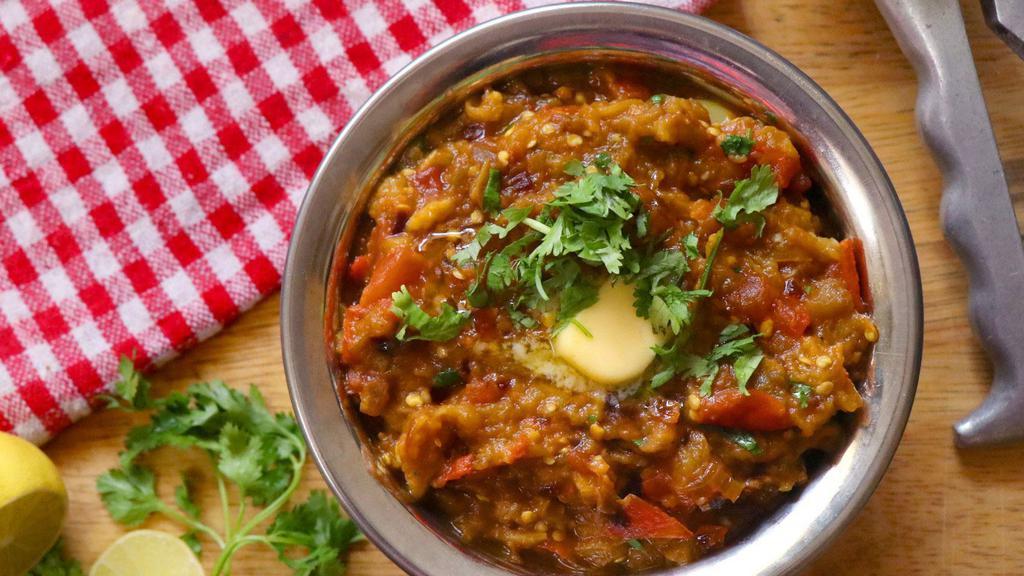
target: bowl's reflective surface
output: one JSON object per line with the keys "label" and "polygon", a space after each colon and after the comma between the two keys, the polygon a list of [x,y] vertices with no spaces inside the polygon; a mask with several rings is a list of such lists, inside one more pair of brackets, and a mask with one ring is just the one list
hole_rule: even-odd
{"label": "bowl's reflective surface", "polygon": [[405,570],[415,575],[446,576],[469,574],[487,576],[527,571],[517,567],[499,566],[450,540],[415,508],[401,502],[372,474],[356,428],[346,416],[335,393],[336,363],[328,348],[328,282],[337,245],[347,243],[347,224],[361,209],[365,194],[397,150],[453,98],[509,71],[546,61],[580,57],[580,49],[630,58],[639,54],[679,62],[710,87],[746,97],[800,136],[801,155],[813,166],[843,233],[863,239],[877,325],[882,336],[875,348],[869,381],[863,385],[867,408],[845,451],[795,498],[744,539],[719,554],[675,571],[691,574],[788,574],[807,564],[851,520],[869,498],[892,458],[909,414],[919,371],[922,330],[922,310],[919,273],[909,230],[892,186],[878,161],[852,123],[816,85],[786,61],[746,37],[700,17],[640,5],[595,3],[554,6],[518,13],[483,24],[444,43],[410,64],[378,91],[355,116],[326,155],[298,214],[284,277],[281,324],[285,367],[295,411],[326,481],[371,540]]}

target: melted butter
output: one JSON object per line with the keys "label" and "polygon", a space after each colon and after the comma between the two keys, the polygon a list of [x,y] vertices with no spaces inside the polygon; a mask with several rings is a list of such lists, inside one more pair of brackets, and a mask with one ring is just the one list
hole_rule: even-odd
{"label": "melted butter", "polygon": [[553,349],[556,355],[592,381],[608,388],[632,382],[639,378],[655,358],[652,346],[662,343],[664,338],[656,333],[648,320],[637,316],[633,304],[632,288],[624,283],[615,284],[607,283],[601,287],[597,303],[576,315],[576,321],[583,325],[589,335],[572,323],[557,335],[553,342]]}

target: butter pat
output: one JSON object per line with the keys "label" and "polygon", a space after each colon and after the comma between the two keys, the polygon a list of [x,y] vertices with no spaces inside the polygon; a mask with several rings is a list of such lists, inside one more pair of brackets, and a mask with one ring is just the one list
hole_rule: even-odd
{"label": "butter pat", "polygon": [[663,342],[663,337],[655,333],[649,321],[636,315],[633,303],[632,287],[621,282],[614,285],[609,282],[600,288],[597,302],[577,315],[576,320],[585,327],[590,336],[573,323],[567,326],[554,338],[553,347],[555,354],[589,379],[599,384],[609,387],[630,382],[640,377],[655,357],[652,346]]}

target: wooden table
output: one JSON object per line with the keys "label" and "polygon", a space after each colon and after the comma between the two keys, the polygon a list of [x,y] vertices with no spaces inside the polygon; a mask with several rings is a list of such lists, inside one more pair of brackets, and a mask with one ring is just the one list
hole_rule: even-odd
{"label": "wooden table", "polygon": [[[887,168],[908,214],[921,263],[926,307],[924,363],[916,402],[905,436],[885,479],[859,518],[807,573],[832,575],[899,574],[1018,574],[1024,572],[1024,450],[1019,447],[961,454],[952,447],[951,423],[978,405],[987,392],[991,374],[982,351],[971,334],[966,315],[966,283],[962,269],[943,237],[938,223],[941,179],[914,126],[915,77],[871,1],[722,0],[709,15],[750,35],[792,60],[827,90],[861,128]],[[280,358],[278,317],[279,299],[275,296],[255,307],[235,324],[152,376],[158,392],[181,388],[195,380],[223,379],[236,385],[257,384],[276,410],[290,409]],[[95,476],[114,465],[123,436],[137,420],[119,413],[102,413],[80,422],[46,447],[68,482],[72,504],[66,535],[69,551],[88,565],[122,532],[103,511],[94,487]],[[976,0],[964,4],[973,49],[1020,217],[1024,200],[1024,64],[985,28]],[[369,544],[359,544],[350,556],[351,576],[401,575],[401,571]],[[250,548],[237,559],[235,574],[271,576],[290,573],[269,554]],[[324,487],[312,465],[303,483],[303,490]],[[199,490],[208,509],[215,507],[215,491],[208,485]]]}

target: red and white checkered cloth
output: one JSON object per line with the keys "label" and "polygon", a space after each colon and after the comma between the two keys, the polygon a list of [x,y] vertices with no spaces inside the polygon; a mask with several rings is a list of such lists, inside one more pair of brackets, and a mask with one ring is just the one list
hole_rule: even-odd
{"label": "red and white checkered cloth", "polygon": [[[0,1],[0,428],[41,443],[90,411],[90,400],[114,379],[119,354],[135,355],[138,366],[158,364],[207,337],[278,287],[296,209],[326,147],[357,107],[392,74],[419,53],[462,29],[504,13],[547,2],[524,0],[45,0]],[[714,0],[677,0],[663,3],[695,12]]]}

